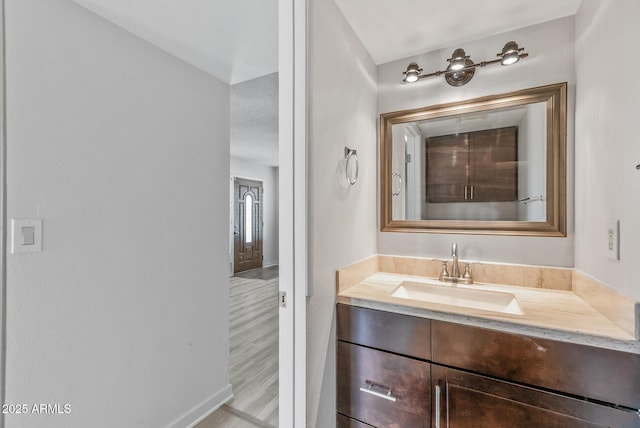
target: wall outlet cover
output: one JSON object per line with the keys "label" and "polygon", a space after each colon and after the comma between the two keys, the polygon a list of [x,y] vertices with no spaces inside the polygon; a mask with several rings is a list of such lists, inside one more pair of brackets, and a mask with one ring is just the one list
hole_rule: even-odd
{"label": "wall outlet cover", "polygon": [[11,219],[11,254],[25,253],[42,252],[42,219]]}

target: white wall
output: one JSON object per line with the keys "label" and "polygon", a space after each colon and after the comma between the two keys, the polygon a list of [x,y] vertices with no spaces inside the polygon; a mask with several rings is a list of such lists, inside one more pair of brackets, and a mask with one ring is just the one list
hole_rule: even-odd
{"label": "white wall", "polygon": [[[231,178],[236,177],[257,180],[263,182],[263,219],[264,223],[263,234],[263,267],[278,265],[278,168],[261,165],[231,157],[231,163],[230,172]],[[230,239],[230,261],[233,262],[233,235],[231,232]],[[233,193],[231,196],[231,206],[230,221],[233,222]],[[233,224],[231,223],[230,233],[233,228]]]}
{"label": "white wall", "polygon": [[[457,241],[460,249],[460,257],[465,259],[573,267],[573,125],[574,73],[574,21],[572,16],[491,37],[454,46],[378,66],[378,113],[395,111],[455,101],[567,81],[569,85],[568,162],[568,238],[513,237],[501,236],[378,232],[378,253],[389,254],[432,257],[447,257],[452,241]],[[402,84],[402,72],[411,61],[416,61],[427,73],[444,67],[454,48],[463,47],[473,60],[479,61],[494,58],[508,40],[514,40],[526,48],[530,55],[525,61],[510,67],[492,66],[478,69],[473,79],[463,87],[451,87],[441,78],[425,79],[414,85]]]}
{"label": "white wall", "polygon": [[[640,172],[634,168],[640,161],[640,144],[638,140],[638,95],[640,91],[640,80],[625,75],[640,68],[640,60],[637,55],[621,55],[635,50],[640,39],[640,27],[636,24],[640,13],[640,2],[633,0],[606,1],[584,0],[576,16],[576,71],[577,75],[576,122],[576,268],[622,292],[640,300],[640,290],[638,278],[638,266],[640,259]],[[607,222],[620,220],[621,237],[620,244],[620,262],[607,259]]]}
{"label": "white wall", "polygon": [[36,254],[8,256],[6,403],[70,403],[70,415],[7,415],[6,427],[149,427],[184,426],[228,396],[228,344],[227,205],[229,170],[229,87],[67,0],[6,0],[7,65],[8,218],[44,218],[44,252]]}
{"label": "white wall", "polygon": [[[309,3],[308,85],[309,89],[309,237],[310,283],[312,296],[308,298],[307,313],[308,336],[307,341],[307,426],[316,428],[335,427],[335,273],[337,269],[376,253],[376,92],[376,67],[337,7],[333,0],[318,0]],[[344,172],[344,146],[356,149],[360,162],[360,175],[356,185],[348,187]]]}

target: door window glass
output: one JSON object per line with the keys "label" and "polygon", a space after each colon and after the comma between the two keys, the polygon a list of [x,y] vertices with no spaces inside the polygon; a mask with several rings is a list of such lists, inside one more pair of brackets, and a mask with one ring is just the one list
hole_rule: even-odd
{"label": "door window glass", "polygon": [[247,193],[245,197],[245,243],[248,244],[252,243],[252,227],[253,221],[252,217],[253,209],[253,199],[251,194]]}

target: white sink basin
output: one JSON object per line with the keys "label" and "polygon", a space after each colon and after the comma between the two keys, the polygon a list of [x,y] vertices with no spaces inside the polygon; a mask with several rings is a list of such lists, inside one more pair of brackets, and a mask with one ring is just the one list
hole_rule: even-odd
{"label": "white sink basin", "polygon": [[416,300],[452,306],[470,308],[501,313],[513,314],[520,315],[524,314],[515,296],[511,293],[485,290],[481,290],[464,286],[450,285],[438,285],[426,283],[421,283],[405,281],[398,286],[391,295],[393,297]]}

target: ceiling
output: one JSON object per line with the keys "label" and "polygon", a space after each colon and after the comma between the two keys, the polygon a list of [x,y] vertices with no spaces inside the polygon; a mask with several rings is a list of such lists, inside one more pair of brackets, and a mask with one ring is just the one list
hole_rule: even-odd
{"label": "ceiling", "polygon": [[440,0],[335,0],[335,1],[377,65],[404,58],[532,25],[562,17],[575,14],[582,0],[481,0],[453,1],[447,2]]}
{"label": "ceiling", "polygon": [[233,84],[276,72],[278,68],[278,0],[81,0],[72,0],[106,19],[181,59],[229,84]]}
{"label": "ceiling", "polygon": [[230,117],[231,155],[242,160],[269,166],[278,166],[278,0],[72,0],[113,23],[192,65],[231,85],[230,96]]}
{"label": "ceiling", "polygon": [[[231,85],[231,155],[265,165],[275,166],[278,162],[278,77],[278,0],[72,0],[106,19],[194,66]],[[558,18],[575,14],[582,0],[494,0],[451,2],[437,0],[335,0],[341,10],[377,64],[383,63],[477,39]],[[465,22],[456,27],[455,22]]]}
{"label": "ceiling", "polygon": [[278,158],[278,72],[269,75],[254,79],[231,86],[230,105],[230,114],[231,156],[244,160],[268,166],[278,166]]}

